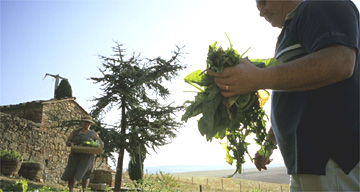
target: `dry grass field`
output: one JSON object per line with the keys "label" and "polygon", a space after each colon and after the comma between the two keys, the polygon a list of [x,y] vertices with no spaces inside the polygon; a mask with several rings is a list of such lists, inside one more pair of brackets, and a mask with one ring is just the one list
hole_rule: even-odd
{"label": "dry grass field", "polygon": [[194,172],[178,173],[171,174],[179,183],[187,186],[188,191],[200,191],[200,184],[203,191],[245,191],[256,191],[254,192],[263,191],[272,191],[276,192],[281,191],[289,191],[289,178],[284,167],[274,167],[267,169],[269,170],[260,172],[255,169],[251,169],[245,170],[242,175],[236,174],[231,178],[226,178],[233,173],[233,170],[227,170],[205,171]]}

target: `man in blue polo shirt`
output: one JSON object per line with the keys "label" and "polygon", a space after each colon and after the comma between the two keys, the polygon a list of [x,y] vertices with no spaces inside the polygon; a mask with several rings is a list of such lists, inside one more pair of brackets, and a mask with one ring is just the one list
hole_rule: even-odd
{"label": "man in blue polo shirt", "polygon": [[[275,56],[282,64],[262,69],[257,68],[244,59],[236,66],[224,69],[222,73],[217,74],[210,72],[215,78],[216,83],[226,97],[242,94],[260,89],[273,89],[271,115],[272,128],[269,132],[270,156],[278,144],[288,171],[291,176],[290,191],[359,191],[359,91],[359,63],[360,59],[359,48],[359,12],[354,3],[348,0],[326,1],[316,1],[284,0],[280,1],[268,0],[256,0],[261,15],[274,27],[283,28],[278,38]],[[264,169],[269,162],[269,157],[263,157],[256,153],[255,158],[255,165],[259,170]]]}

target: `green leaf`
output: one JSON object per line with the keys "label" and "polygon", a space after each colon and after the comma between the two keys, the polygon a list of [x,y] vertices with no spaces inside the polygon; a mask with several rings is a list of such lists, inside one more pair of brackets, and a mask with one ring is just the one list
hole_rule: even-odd
{"label": "green leaf", "polygon": [[200,70],[196,70],[185,77],[184,80],[186,83],[190,83],[190,82],[198,84],[201,83],[202,77],[202,75],[199,75],[203,72]]}
{"label": "green leaf", "polygon": [[229,37],[225,31],[226,38],[227,37],[230,44],[230,49],[232,49],[233,45],[231,42],[230,38]]}
{"label": "green leaf", "polygon": [[214,98],[210,100],[206,100],[206,102],[202,106],[203,116],[201,119],[198,125],[203,127],[199,127],[199,130],[206,130],[206,133],[203,133],[206,135],[207,139],[207,140],[211,140],[214,136],[216,133],[214,128],[215,114],[219,105],[221,104],[221,96],[220,94],[216,94]]}
{"label": "green leaf", "polygon": [[249,60],[253,63],[264,63],[266,67],[268,67],[280,64],[280,60],[279,62],[276,58],[271,58],[269,59],[251,59]]}
{"label": "green leaf", "polygon": [[231,165],[232,165],[234,159],[233,158],[230,154],[229,152],[230,152],[229,146],[228,148],[229,142],[227,138],[225,143],[223,143],[219,142],[224,150],[225,150],[226,154],[226,162]]}

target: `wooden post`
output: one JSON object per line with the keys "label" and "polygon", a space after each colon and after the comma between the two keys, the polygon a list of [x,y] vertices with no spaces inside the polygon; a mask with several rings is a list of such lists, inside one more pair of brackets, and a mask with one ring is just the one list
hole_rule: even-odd
{"label": "wooden post", "polygon": [[281,188],[281,192],[283,192],[282,185],[280,186]]}
{"label": "wooden post", "polygon": [[221,178],[222,190],[224,190],[223,185],[223,180]]}
{"label": "wooden post", "polygon": [[208,185],[208,177],[207,180],[206,184]]}
{"label": "wooden post", "polygon": [[202,192],[202,185],[200,185],[200,192]]}
{"label": "wooden post", "polygon": [[193,175],[192,178],[192,184],[194,184],[193,181]]}
{"label": "wooden post", "polygon": [[241,180],[239,186],[240,184],[240,192],[241,192]]}

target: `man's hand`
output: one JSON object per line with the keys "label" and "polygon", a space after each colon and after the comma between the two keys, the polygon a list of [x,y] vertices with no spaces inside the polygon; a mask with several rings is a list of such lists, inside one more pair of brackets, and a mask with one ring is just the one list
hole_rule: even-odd
{"label": "man's hand", "polygon": [[255,154],[254,163],[257,169],[260,171],[263,169],[263,170],[267,170],[266,164],[267,165],[271,163],[270,155],[271,156],[273,152],[273,149],[269,149],[269,155],[270,156],[266,157],[263,156],[258,153]]}
{"label": "man's hand", "polygon": [[228,97],[234,96],[247,93],[261,89],[259,82],[262,78],[261,71],[262,69],[255,66],[249,61],[245,59],[241,59],[239,64],[234,66],[225,68],[221,73],[216,73],[212,71],[209,71],[209,75],[216,77],[214,80],[218,87],[222,90],[221,93],[223,96]]}
{"label": "man's hand", "polygon": [[222,73],[215,73],[209,70],[209,74],[215,77],[215,82],[222,91],[221,94],[226,97],[229,97],[254,91],[261,89],[269,89],[281,91],[300,91],[317,89],[328,85],[336,83],[349,78],[353,75],[356,58],[356,50],[353,48],[341,45],[333,45],[295,60],[266,68],[258,68],[246,59],[241,59],[239,64],[234,66],[225,68]]}

